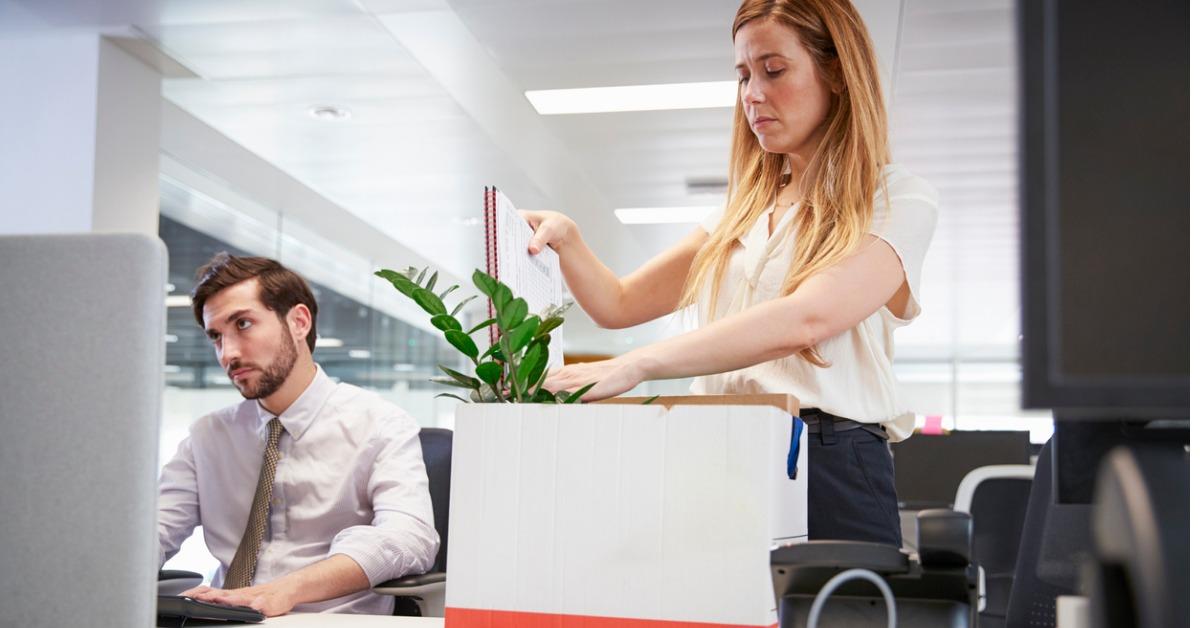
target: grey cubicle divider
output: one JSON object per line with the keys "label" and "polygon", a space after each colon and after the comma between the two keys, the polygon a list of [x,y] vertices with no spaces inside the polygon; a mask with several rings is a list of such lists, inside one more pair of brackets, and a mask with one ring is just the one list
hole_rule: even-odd
{"label": "grey cubicle divider", "polygon": [[158,435],[164,360],[166,252],[161,240],[144,235],[0,236],[0,627],[125,626],[144,627],[154,625],[157,560],[155,525]]}

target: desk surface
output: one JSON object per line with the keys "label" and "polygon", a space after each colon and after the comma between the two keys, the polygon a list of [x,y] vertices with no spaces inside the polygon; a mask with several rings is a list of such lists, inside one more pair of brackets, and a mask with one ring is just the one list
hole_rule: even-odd
{"label": "desk surface", "polygon": [[444,628],[444,618],[428,618],[398,617],[373,615],[295,613],[266,619],[261,625],[276,628]]}

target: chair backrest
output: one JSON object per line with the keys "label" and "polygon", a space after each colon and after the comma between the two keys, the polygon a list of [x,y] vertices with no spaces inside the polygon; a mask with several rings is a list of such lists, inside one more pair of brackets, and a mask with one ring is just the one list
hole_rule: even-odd
{"label": "chair backrest", "polygon": [[1079,594],[1078,576],[1081,563],[1092,551],[1091,515],[1093,506],[1056,503],[1054,483],[1056,449],[1053,436],[1039,455],[1013,572],[1013,582],[1006,614],[1006,625],[1014,628],[1033,625],[1053,625],[1055,620],[1057,596]]}
{"label": "chair backrest", "polygon": [[419,435],[427,474],[434,516],[435,527],[441,540],[440,548],[431,572],[444,572],[446,568],[446,560],[448,544],[448,522],[450,491],[452,445],[453,431],[442,428],[422,428]]}
{"label": "chair backrest", "polygon": [[1011,591],[1014,571],[1035,470],[1034,465],[990,465],[973,470],[962,480],[955,502],[955,510],[969,513],[973,520],[972,556],[976,564],[983,568],[985,581],[986,607],[980,616],[980,628],[1003,626]]}

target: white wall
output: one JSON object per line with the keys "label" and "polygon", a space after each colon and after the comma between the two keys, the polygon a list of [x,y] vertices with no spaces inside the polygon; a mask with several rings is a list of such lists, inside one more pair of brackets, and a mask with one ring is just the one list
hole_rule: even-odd
{"label": "white wall", "polygon": [[0,37],[0,85],[12,87],[0,90],[0,181],[0,233],[135,232],[156,235],[160,75],[95,32],[51,31],[28,36]]}

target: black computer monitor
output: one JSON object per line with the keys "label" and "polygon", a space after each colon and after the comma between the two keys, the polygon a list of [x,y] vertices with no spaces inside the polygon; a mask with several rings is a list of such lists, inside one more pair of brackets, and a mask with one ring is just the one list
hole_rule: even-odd
{"label": "black computer monitor", "polygon": [[892,445],[897,495],[901,508],[916,510],[927,508],[946,508],[954,505],[959,487],[964,477],[971,471],[983,466],[994,465],[1027,465],[1030,461],[1029,431],[967,431],[959,430],[946,434],[933,435],[915,434],[902,442]]}
{"label": "black computer monitor", "polygon": [[1181,0],[1027,0],[1018,3],[1020,70],[1020,166],[1023,402],[1026,407],[1054,409],[1056,418],[1121,419],[1187,418],[1189,371],[1189,75],[1188,2]]}

